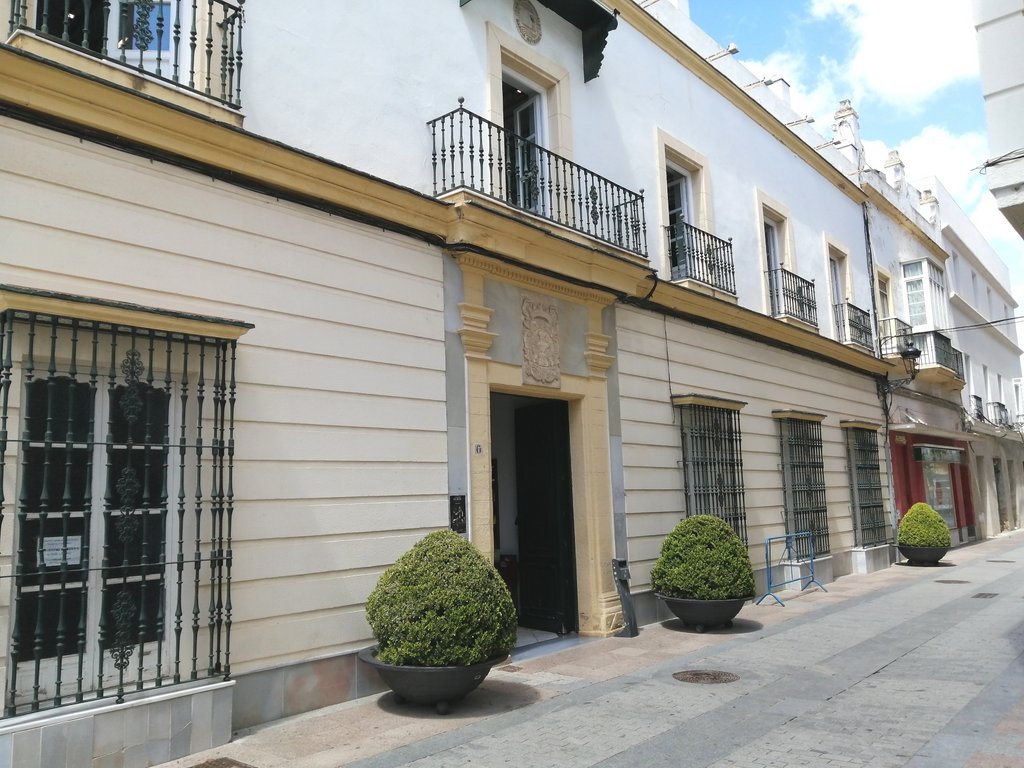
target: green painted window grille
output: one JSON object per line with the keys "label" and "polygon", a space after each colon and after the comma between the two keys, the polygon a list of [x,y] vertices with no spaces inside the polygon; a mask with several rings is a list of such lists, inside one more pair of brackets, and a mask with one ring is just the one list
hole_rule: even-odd
{"label": "green painted window grille", "polygon": [[15,497],[0,498],[1,556],[13,562],[7,586],[12,598],[5,618],[10,627],[4,714],[8,716],[107,697],[121,701],[134,691],[230,675],[231,593],[231,530],[234,507],[233,476],[236,345],[234,341],[18,310],[5,310],[0,316],[0,486],[18,489]]}
{"label": "green painted window grille", "polygon": [[[821,425],[816,421],[793,418],[779,419],[785,510],[786,533],[811,533],[815,557],[830,553]],[[809,557],[808,538],[797,539],[795,550],[799,558]]]}
{"label": "green painted window grille", "polygon": [[742,439],[739,411],[697,404],[678,405],[683,451],[683,474],[688,516],[703,514],[714,515],[726,521],[746,544],[747,534],[742,459]]}
{"label": "green painted window grille", "polygon": [[855,538],[857,546],[868,547],[884,544],[889,541],[883,500],[877,432],[864,428],[851,428],[846,430],[848,458],[850,473],[852,506],[855,518]]}

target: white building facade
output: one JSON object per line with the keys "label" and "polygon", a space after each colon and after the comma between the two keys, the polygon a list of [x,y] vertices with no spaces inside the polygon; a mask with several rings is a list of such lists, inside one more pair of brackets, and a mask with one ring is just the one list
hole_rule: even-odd
{"label": "white building facade", "polygon": [[[892,316],[900,314],[904,262],[946,263],[945,240],[887,192],[874,192],[836,149],[819,154],[819,138],[789,109],[779,85],[757,80],[688,20],[685,5],[512,0],[412,3],[401,12],[378,2],[271,4],[204,0],[195,23],[178,4],[92,3],[0,3],[11,32],[0,52],[3,348],[0,382],[5,427],[0,587],[6,681],[0,757],[20,765],[152,764],[220,743],[237,729],[380,690],[353,653],[373,642],[361,607],[380,572],[428,531],[450,525],[495,561],[513,591],[524,628],[601,636],[662,615],[648,578],[662,539],[685,515],[722,515],[747,542],[762,592],[807,574],[812,550],[819,582],[890,565],[894,507],[887,449],[890,382],[901,362],[881,345],[878,274],[889,274]],[[998,281],[986,254],[953,222],[964,261]],[[958,418],[956,371],[935,381],[949,424]],[[332,39],[324,46],[296,18],[315,18]],[[1007,342],[993,336],[984,360],[1001,361]],[[629,584],[613,579],[612,560],[630,568]],[[150,723],[146,741],[130,741],[140,718]]]}

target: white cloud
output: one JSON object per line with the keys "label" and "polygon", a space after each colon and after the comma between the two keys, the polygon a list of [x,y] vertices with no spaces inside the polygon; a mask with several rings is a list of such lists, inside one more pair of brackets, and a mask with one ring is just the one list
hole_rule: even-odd
{"label": "white cloud", "polygon": [[964,210],[970,213],[983,197],[988,194],[986,181],[980,173],[972,169],[979,167],[987,156],[987,141],[985,136],[976,132],[953,134],[943,127],[931,125],[923,128],[918,134],[894,147],[887,148],[881,141],[864,141],[868,164],[882,170],[889,149],[896,149],[905,165],[907,177],[911,179],[927,176],[937,176]]}
{"label": "white cloud", "polygon": [[891,106],[912,112],[917,110],[934,94],[946,86],[976,76],[978,69],[975,35],[969,2],[960,0],[811,0],[810,10],[813,17],[820,20],[837,17],[854,37],[853,50],[841,62],[845,79],[855,103],[865,98],[878,98]]}

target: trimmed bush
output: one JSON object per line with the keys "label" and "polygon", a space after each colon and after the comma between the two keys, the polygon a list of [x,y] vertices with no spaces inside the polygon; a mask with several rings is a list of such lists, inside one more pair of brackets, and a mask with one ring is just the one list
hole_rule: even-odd
{"label": "trimmed bush", "polygon": [[928,547],[951,547],[951,538],[949,529],[944,519],[927,503],[919,502],[912,505],[900,521],[898,531],[898,544],[905,546]]}
{"label": "trimmed bush", "polygon": [[750,598],[754,596],[755,588],[752,566],[746,547],[730,526],[720,518],[709,515],[698,515],[682,520],[668,535],[662,545],[659,557],[651,572],[652,585],[656,593],[669,597],[708,600]]}
{"label": "trimmed bush", "polygon": [[366,603],[367,619],[379,644],[378,659],[390,664],[416,666],[461,666],[475,664],[509,652],[516,642],[517,614],[510,593],[497,571],[472,544],[449,529],[431,533],[415,545],[382,574]]}

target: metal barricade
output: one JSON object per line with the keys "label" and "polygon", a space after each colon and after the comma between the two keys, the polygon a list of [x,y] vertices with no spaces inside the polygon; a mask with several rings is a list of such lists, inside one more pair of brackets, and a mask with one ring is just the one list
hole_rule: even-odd
{"label": "metal barricade", "polygon": [[[766,598],[770,596],[780,605],[786,605],[774,592],[775,589],[792,583],[807,582],[800,587],[801,592],[815,583],[822,591],[829,591],[815,578],[815,564],[813,534],[809,532],[800,532],[766,538],[764,543],[767,585],[767,591],[756,600],[755,604],[759,604]],[[773,569],[775,565],[782,566],[786,564],[800,564],[804,562],[808,564],[809,572],[807,576],[799,576],[778,581],[773,580]],[[796,554],[794,545],[797,540],[807,538],[808,556],[806,560],[801,561]],[[785,542],[782,549],[777,562],[773,562],[772,554],[772,545],[777,542]]]}

